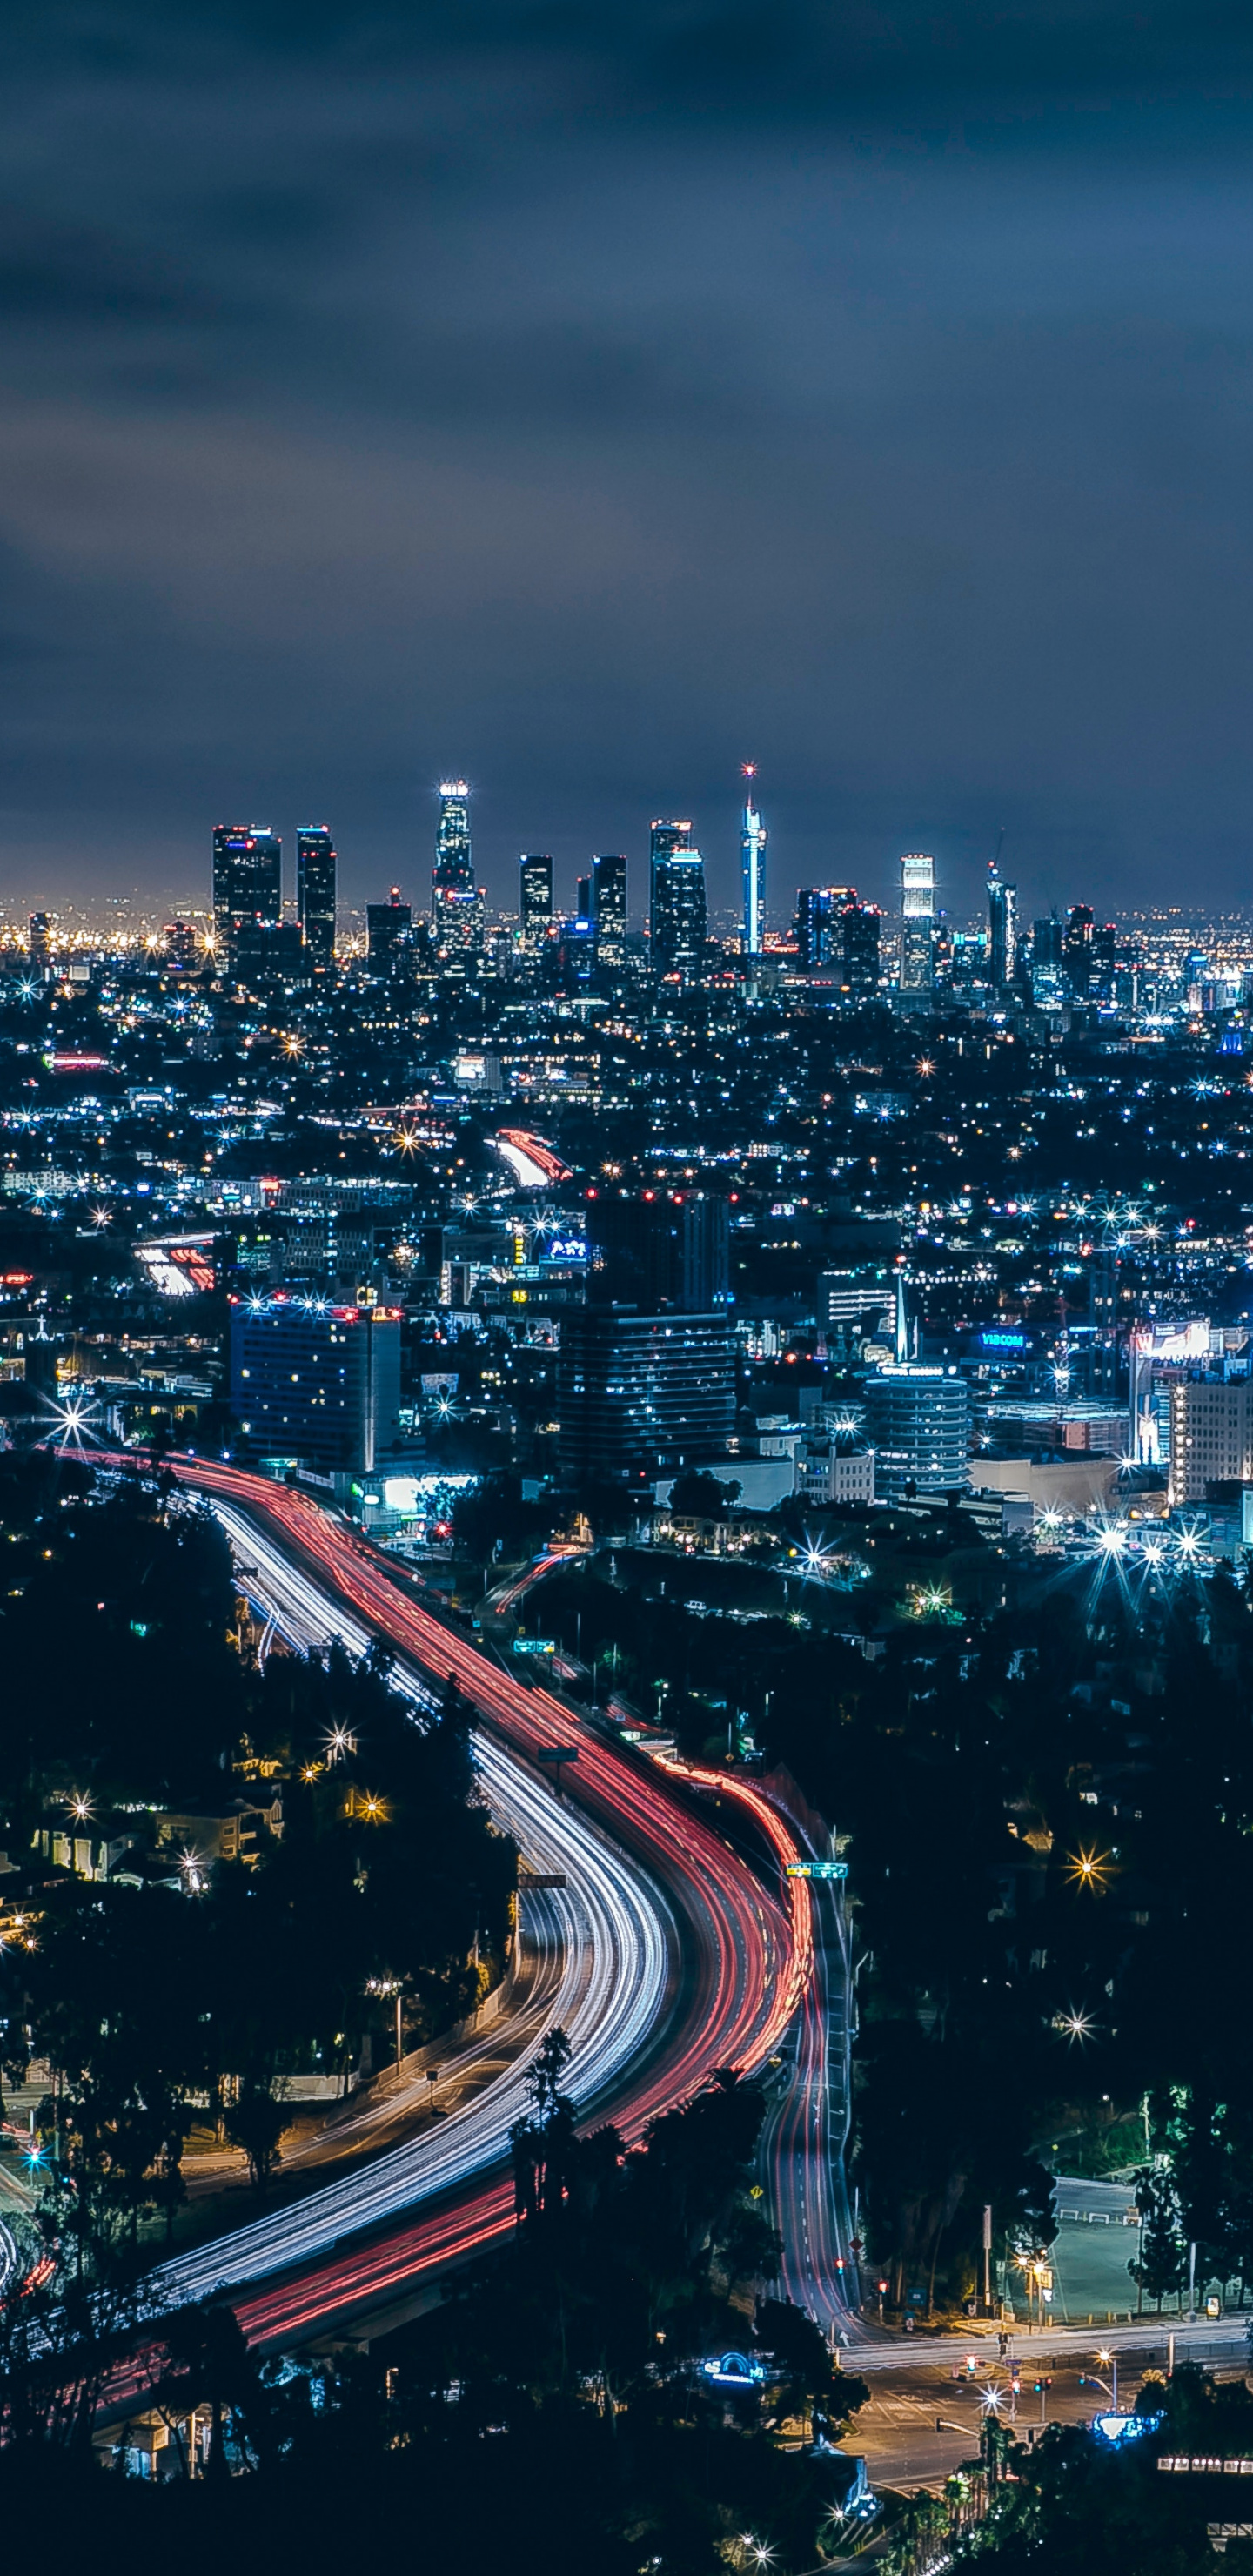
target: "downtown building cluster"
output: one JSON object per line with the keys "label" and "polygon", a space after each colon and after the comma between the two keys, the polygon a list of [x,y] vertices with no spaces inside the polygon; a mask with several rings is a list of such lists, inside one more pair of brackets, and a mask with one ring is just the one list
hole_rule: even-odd
{"label": "downtown building cluster", "polygon": [[956,926],[941,908],[930,854],[901,858],[899,911],[883,913],[848,885],[803,886],[768,904],[765,826],[747,773],[741,827],[742,911],[732,931],[713,923],[700,844],[689,820],[656,821],[638,880],[624,853],[596,853],[562,912],[548,853],[521,856],[516,908],[496,918],[477,880],[466,782],[441,786],[427,902],[416,908],[393,886],[345,939],[333,832],[301,826],[289,889],[279,834],[252,824],[213,831],[211,921],[97,946],[42,913],[3,952],[4,1141],[0,1367],[12,1437],[69,1403],[122,1439],[156,1428],[311,1478],[413,1532],[447,1513],[450,1479],[506,1468],[554,1495],[616,1482],[634,1508],[664,1510],[675,1479],[699,1470],[737,1486],[737,1512],[864,1513],[950,1501],[990,1531],[1081,1535],[1096,1514],[1203,1515],[1217,1545],[1243,1542],[1243,1487],[1253,1484],[1253,1399],[1247,1360],[1253,1133],[1245,1055],[1253,961],[1246,925],[1158,920],[1107,926],[1081,901],[1020,931],[1016,891],[993,862],[985,921]]}

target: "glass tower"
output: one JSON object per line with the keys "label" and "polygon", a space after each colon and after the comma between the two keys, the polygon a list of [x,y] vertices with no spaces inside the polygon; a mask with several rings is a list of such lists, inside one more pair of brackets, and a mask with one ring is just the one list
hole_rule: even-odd
{"label": "glass tower", "polygon": [[627,861],[623,854],[604,854],[594,857],[592,869],[592,916],[595,924],[598,967],[613,975],[625,968],[627,921]]}
{"label": "glass tower", "polygon": [[442,781],[439,788],[440,805],[433,876],[433,921],[436,949],[441,961],[466,960],[481,944],[483,906],[476,892],[472,853],[467,782],[459,778]]}
{"label": "glass tower", "polygon": [[215,950],[219,968],[232,968],[240,938],[246,929],[277,927],[281,919],[281,839],[266,826],[220,825],[213,830],[213,898]]}
{"label": "glass tower", "polygon": [[928,854],[913,853],[901,857],[902,916],[900,982],[901,993],[930,993],[934,982],[934,858]]}
{"label": "glass tower", "polygon": [[653,969],[660,975],[677,975],[687,982],[699,980],[703,968],[707,921],[703,857],[691,840],[692,825],[687,821],[658,821],[652,826],[650,856],[650,938]]}
{"label": "glass tower", "polygon": [[745,764],[742,773],[746,783],[741,833],[743,888],[743,935],[745,951],[752,957],[761,954],[764,926],[766,829],[753,800],[753,784],[756,774],[755,764]]}
{"label": "glass tower", "polygon": [[315,974],[328,974],[333,970],[336,923],[337,857],[329,827],[301,827],[297,835],[297,908],[304,944]]}
{"label": "glass tower", "polygon": [[532,960],[538,956],[548,935],[553,917],[553,860],[550,854],[522,854],[520,861],[520,925],[523,950]]}

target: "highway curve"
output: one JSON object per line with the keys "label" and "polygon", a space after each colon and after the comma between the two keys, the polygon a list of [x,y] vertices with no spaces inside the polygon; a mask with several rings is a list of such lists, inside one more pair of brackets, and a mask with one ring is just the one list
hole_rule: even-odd
{"label": "highway curve", "polygon": [[[241,1511],[293,1569],[303,1568],[355,1624],[388,1640],[408,1663],[438,1686],[451,1674],[474,1707],[482,1735],[543,1780],[535,1758],[577,1740],[579,1759],[567,1767],[567,1800],[595,1830],[600,1849],[615,1849],[620,1893],[639,1870],[662,1887],[679,1923],[683,1974],[666,2029],[654,2045],[608,2076],[595,2108],[636,2141],[653,2115],[691,2095],[719,2066],[749,2071],[770,2055],[793,2017],[812,1969],[812,1926],[807,1882],[784,1880],[785,1904],[771,1898],[746,1862],[653,1765],[631,1759],[587,1729],[549,1692],[528,1687],[407,1596],[369,1545],[298,1492],[217,1462],[174,1457],[166,1462],[183,1485]],[[170,2267],[184,2295],[204,2295],[203,2285],[267,2273],[266,2284],[232,2301],[251,2339],[277,2343],[315,2332],[348,2310],[381,2305],[500,2236],[512,2218],[512,2185],[497,2172],[464,2179],[452,2192],[432,2180],[440,2206],[414,2208],[363,2244],[343,2240],[374,2224],[359,2198],[370,2167],[341,2186],[353,2200],[312,2239],[309,2218],[324,2192],[262,2223],[267,2243],[238,2270],[248,2229]],[[752,1784],[735,1783],[734,1793],[757,1817],[781,1863],[800,1850],[790,1830]],[[708,1778],[724,1794],[732,1784],[720,1773]],[[551,1817],[554,1792],[542,1784]]]}

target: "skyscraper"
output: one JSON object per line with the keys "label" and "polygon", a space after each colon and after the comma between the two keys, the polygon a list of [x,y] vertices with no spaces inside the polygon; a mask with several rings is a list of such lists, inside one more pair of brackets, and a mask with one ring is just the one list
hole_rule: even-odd
{"label": "skyscraper", "polygon": [[1061,1009],[1064,998],[1062,979],[1062,927],[1055,912],[1047,918],[1037,919],[1033,925],[1031,955],[1031,983],[1033,1004],[1038,1009]]}
{"label": "skyscraper", "polygon": [[549,854],[523,854],[520,859],[520,929],[523,948],[529,959],[537,957],[547,937],[553,918],[553,859]]}
{"label": "skyscraper", "polygon": [[656,821],[652,827],[650,853],[650,936],[652,965],[656,974],[678,976],[685,982],[698,981],[703,970],[707,920],[703,857],[691,840],[692,825],[687,821]]}
{"label": "skyscraper", "polygon": [[1093,960],[1094,917],[1091,907],[1082,904],[1071,907],[1062,942],[1062,962],[1066,983],[1072,998],[1082,1002],[1089,998]]}
{"label": "skyscraper", "polygon": [[29,957],[32,968],[42,975],[49,969],[51,958],[51,934],[50,917],[46,911],[40,910],[29,915],[28,930]]}
{"label": "skyscraper", "polygon": [[387,904],[367,904],[367,961],[370,973],[376,977],[394,979],[404,974],[410,966],[412,954],[412,908],[401,901],[398,887],[392,886]]}
{"label": "skyscraper", "polygon": [[328,974],[333,968],[336,925],[337,856],[328,827],[300,827],[297,836],[297,908],[303,939],[315,974]]}
{"label": "skyscraper", "polygon": [[901,993],[922,994],[932,991],[934,978],[934,858],[928,854],[915,853],[901,856],[902,915],[900,985]]}
{"label": "skyscraper", "polygon": [[843,992],[853,1001],[863,1000],[877,993],[880,979],[880,914],[877,906],[857,900],[855,889],[850,889],[841,911],[841,984]]}
{"label": "skyscraper", "polygon": [[1014,980],[1017,944],[1016,910],[1017,891],[1015,886],[1001,879],[996,859],[989,864],[988,890],[989,910],[989,967],[991,984],[997,992],[1003,992]]}
{"label": "skyscraper", "polygon": [[484,908],[476,893],[468,804],[469,787],[463,779],[450,779],[439,784],[440,807],[433,878],[433,926],[437,954],[442,962],[466,962],[481,946]]}
{"label": "skyscraper", "polygon": [[798,889],[795,931],[800,966],[808,971],[837,962],[840,948],[840,920],[842,908],[855,892],[850,888],[830,886]]}
{"label": "skyscraper", "polygon": [[594,857],[592,868],[592,908],[596,931],[598,969],[613,975],[623,972],[626,960],[627,906],[627,861],[623,854],[604,854]]}
{"label": "skyscraper", "polygon": [[745,951],[751,956],[759,955],[762,949],[764,926],[766,829],[752,799],[755,764],[744,764],[742,773],[746,783],[741,835],[743,889],[743,934]]}
{"label": "skyscraper", "polygon": [[213,896],[215,952],[219,968],[228,970],[234,965],[236,944],[244,927],[276,927],[281,920],[282,900],[281,839],[266,826],[219,825],[213,832]]}

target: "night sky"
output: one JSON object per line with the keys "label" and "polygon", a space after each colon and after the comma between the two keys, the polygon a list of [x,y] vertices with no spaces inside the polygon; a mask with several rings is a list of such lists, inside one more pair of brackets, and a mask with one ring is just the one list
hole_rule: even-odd
{"label": "night sky", "polygon": [[1246,9],[1180,6],[825,6],[779,0],[423,6],[96,8],[7,12],[0,41],[1,902],[206,898],[213,821],[332,824],[351,902],[400,883],[426,898],[438,776],[461,767],[475,787],[476,853],[493,898],[512,901],[519,850],[553,850],[562,901],[592,849],[628,851],[638,906],[651,816],[693,816],[718,904],[736,895],[738,764],[758,760],[780,924],[800,883],[835,878],[889,901],[900,849],[934,849],[949,907],[970,911],[999,826],[1027,916],[1053,901],[1235,903],[1250,894],[1253,508],[1253,24]]}

